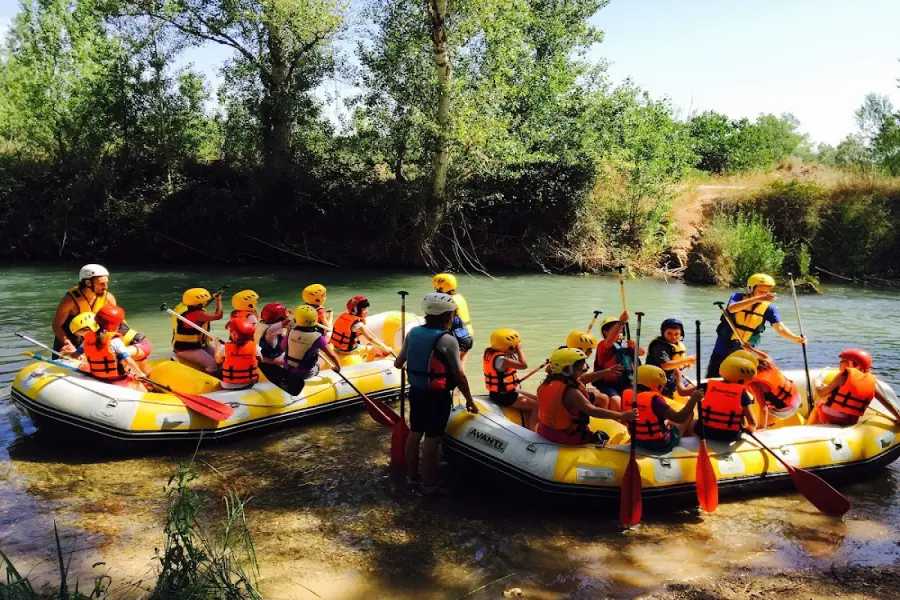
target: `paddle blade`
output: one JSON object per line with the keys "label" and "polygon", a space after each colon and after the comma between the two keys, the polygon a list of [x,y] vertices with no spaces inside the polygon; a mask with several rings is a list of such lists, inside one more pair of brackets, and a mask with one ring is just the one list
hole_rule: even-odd
{"label": "paddle blade", "polygon": [[233,407],[203,396],[172,391],[171,393],[177,397],[190,409],[215,421],[223,421],[228,419],[234,412]]}
{"label": "paddle blade", "polygon": [[409,434],[409,429],[405,420],[399,420],[393,425],[391,441],[391,466],[397,468],[405,470],[407,466],[405,454],[405,447]]}
{"label": "paddle blade", "polygon": [[700,506],[703,511],[710,513],[714,512],[718,504],[718,493],[717,478],[708,453],[705,440],[701,440],[696,467],[696,481],[698,501]]}
{"label": "paddle blade", "polygon": [[830,516],[843,516],[850,508],[850,503],[848,499],[820,477],[808,471],[792,468],[790,474],[797,490],[807,498],[819,511]]}
{"label": "paddle blade", "polygon": [[620,504],[620,520],[625,526],[635,525],[640,522],[642,514],[642,485],[640,471],[634,455],[632,455],[628,465],[622,482]]}
{"label": "paddle blade", "polygon": [[382,401],[370,399],[367,395],[361,394],[366,409],[370,416],[378,423],[387,427],[393,427],[400,419],[396,412]]}

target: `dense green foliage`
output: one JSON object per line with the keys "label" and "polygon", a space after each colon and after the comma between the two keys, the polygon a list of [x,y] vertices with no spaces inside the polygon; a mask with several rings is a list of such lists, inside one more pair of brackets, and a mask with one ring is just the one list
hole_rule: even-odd
{"label": "dense green foliage", "polygon": [[773,235],[772,228],[759,215],[741,213],[731,216],[719,212],[704,232],[703,238],[695,245],[694,252],[699,258],[690,264],[689,278],[698,281],[706,281],[723,286],[743,287],[750,275],[757,272],[772,273],[780,273],[785,256],[785,253]]}

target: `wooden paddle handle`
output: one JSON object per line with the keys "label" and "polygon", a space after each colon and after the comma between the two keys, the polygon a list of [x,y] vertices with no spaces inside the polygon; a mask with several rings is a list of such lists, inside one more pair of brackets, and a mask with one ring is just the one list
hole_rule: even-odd
{"label": "wooden paddle handle", "polygon": [[545,359],[545,361],[530,371],[518,380],[520,383],[526,380],[539,371],[544,368],[549,364],[549,359]]}

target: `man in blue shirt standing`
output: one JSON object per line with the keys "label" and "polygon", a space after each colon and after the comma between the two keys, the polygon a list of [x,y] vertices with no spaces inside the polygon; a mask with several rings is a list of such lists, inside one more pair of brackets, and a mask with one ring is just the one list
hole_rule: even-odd
{"label": "man in blue shirt standing", "polygon": [[793,333],[782,321],[774,301],[778,298],[773,291],[775,280],[767,274],[757,273],[749,278],[747,284],[750,294],[739,292],[732,295],[726,309],[737,333],[726,323],[723,317],[717,329],[717,339],[707,367],[706,378],[719,377],[719,367],[724,359],[733,352],[741,348],[751,349],[759,343],[761,334],[768,322],[782,337],[803,345],[806,339]]}

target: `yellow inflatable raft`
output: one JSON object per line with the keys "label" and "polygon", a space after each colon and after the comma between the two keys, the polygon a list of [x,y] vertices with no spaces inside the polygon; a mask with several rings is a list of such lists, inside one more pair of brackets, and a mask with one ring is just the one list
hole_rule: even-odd
{"label": "yellow inflatable raft", "polygon": [[[619,500],[622,478],[629,460],[630,447],[626,428],[619,423],[591,418],[591,429],[607,431],[611,438],[607,446],[563,446],[552,443],[522,426],[523,420],[518,410],[498,406],[485,397],[478,397],[477,403],[481,412],[477,415],[468,413],[462,405],[455,406],[450,418],[444,445],[448,459],[489,475],[491,480],[501,479],[545,500]],[[815,472],[829,480],[858,479],[866,472],[882,468],[900,456],[900,428],[877,412],[888,413],[876,400],[869,409],[856,425],[849,427],[826,425],[794,425],[797,419],[791,419],[787,425],[756,432],[759,439],[780,455],[788,464]],[[735,444],[706,441],[717,477],[720,495],[755,492],[790,484],[790,479],[784,467],[746,435]],[[668,454],[656,454],[638,448],[637,453],[645,500],[696,502],[695,470],[699,439],[690,436]],[[785,371],[785,375],[796,383],[805,401],[807,395],[804,371]],[[897,396],[888,385],[879,381],[880,390],[897,406]],[[814,381],[824,370],[811,372]]]}
{"label": "yellow inflatable raft", "polygon": [[[37,362],[21,370],[12,384],[11,396],[16,405],[28,415],[36,427],[97,434],[110,439],[125,441],[165,441],[221,438],[269,426],[293,421],[312,415],[360,404],[362,399],[339,375],[330,370],[322,370],[318,376],[308,379],[302,393],[295,397],[264,379],[247,390],[222,390],[219,380],[168,358],[150,360],[152,379],[182,393],[199,394],[231,406],[235,412],[225,421],[218,422],[189,410],[175,395],[164,393],[145,393],[109,384],[47,363]],[[399,394],[401,373],[393,367],[391,358],[365,363],[355,356],[343,361],[342,373],[361,391],[372,398],[390,400]],[[371,316],[366,322],[370,330],[398,351],[401,345],[400,312],[389,312]],[[414,314],[407,313],[407,330],[422,322]]]}

